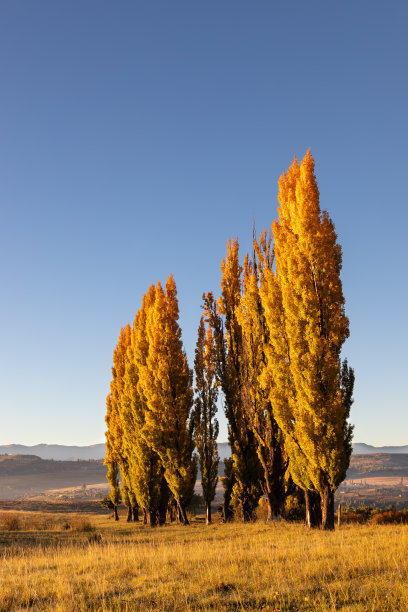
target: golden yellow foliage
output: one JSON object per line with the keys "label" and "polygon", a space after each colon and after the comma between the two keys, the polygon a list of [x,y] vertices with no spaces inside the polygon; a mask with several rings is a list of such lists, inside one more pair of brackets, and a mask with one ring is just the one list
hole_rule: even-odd
{"label": "golden yellow foliage", "polygon": [[110,386],[110,393],[107,399],[107,410],[106,421],[108,428],[106,432],[106,442],[107,451],[105,462],[108,466],[108,472],[107,477],[108,481],[111,485],[111,498],[113,503],[117,505],[119,501],[119,487],[117,466],[119,466],[122,478],[122,486],[124,490],[124,501],[130,502],[131,493],[130,488],[128,465],[123,444],[123,429],[121,417],[121,405],[124,387],[124,378],[126,366],[126,354],[131,338],[131,329],[129,325],[121,329],[119,339],[113,355],[112,380]]}
{"label": "golden yellow foliage", "polygon": [[[246,374],[243,361],[243,339],[241,326],[237,317],[241,299],[242,267],[239,263],[239,242],[236,238],[227,242],[227,256],[222,262],[221,294],[216,305],[210,292],[205,297],[205,313],[213,331],[218,363],[217,374],[225,399],[225,412],[229,427],[229,440],[232,457],[233,498],[239,503],[243,520],[251,520],[261,492],[261,479],[262,475],[255,436],[243,406],[242,392]],[[225,506],[224,513],[226,517],[228,510]]]}
{"label": "golden yellow foliage", "polygon": [[344,300],[340,278],[341,254],[333,224],[327,213],[320,210],[318,189],[314,171],[314,161],[309,150],[300,165],[295,159],[288,171],[279,179],[279,219],[272,225],[275,247],[276,274],[271,269],[267,271],[261,292],[271,339],[268,357],[268,380],[264,376],[264,383],[269,385],[280,426],[288,434],[290,451],[292,455],[291,470],[294,479],[300,486],[318,491],[329,503],[333,492],[344,477],[348,461],[346,415],[341,390],[341,368],[340,353],[342,345],[348,334],[348,320],[344,312]]}
{"label": "golden yellow foliage", "polygon": [[156,288],[152,285],[143,297],[142,306],[136,315],[131,333],[131,342],[128,348],[126,358],[125,381],[121,415],[123,427],[123,438],[125,451],[129,467],[129,479],[139,506],[145,509],[149,523],[153,525],[162,520],[160,513],[161,496],[163,476],[163,468],[158,456],[146,441],[143,435],[143,429],[145,424],[146,402],[139,381],[140,368],[145,365],[149,347],[146,335],[146,320],[148,311],[154,302]]}
{"label": "golden yellow foliage", "polygon": [[265,378],[266,362],[266,354],[269,344],[269,336],[259,292],[258,281],[259,273],[263,274],[263,268],[267,263],[266,253],[259,271],[255,259],[251,262],[247,254],[244,263],[244,269],[241,298],[237,311],[237,320],[242,330],[242,346],[241,367],[243,371],[241,394],[243,410],[247,421],[257,440],[257,451],[263,470],[263,477],[262,488],[268,502],[268,520],[279,518],[283,509],[284,497],[284,478],[287,466],[284,449],[284,441],[282,432],[277,423],[268,388],[262,386],[261,381]]}
{"label": "golden yellow foliage", "polygon": [[187,358],[182,345],[180,328],[178,324],[179,315],[176,286],[171,274],[166,284],[165,292],[159,282],[156,287],[154,300],[147,312],[146,321],[146,333],[148,348],[145,363],[140,365],[139,374],[139,387],[146,401],[145,422],[143,429],[143,435],[147,443],[159,456],[165,471],[165,477],[169,487],[178,505],[182,518],[186,522],[185,504],[192,495],[196,474],[196,464],[192,457],[194,446],[189,420],[193,400],[192,375],[187,363]]}

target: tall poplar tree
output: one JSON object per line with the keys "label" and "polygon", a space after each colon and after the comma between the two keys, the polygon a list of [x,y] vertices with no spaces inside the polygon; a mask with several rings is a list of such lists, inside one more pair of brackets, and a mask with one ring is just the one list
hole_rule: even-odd
{"label": "tall poplar tree", "polygon": [[[266,361],[266,366],[262,372],[260,378],[261,385],[268,393],[273,406],[274,416],[285,437],[285,450],[288,456],[290,474],[297,485],[305,491],[306,513],[306,522],[309,527],[321,525],[320,495],[313,490],[313,484],[308,473],[308,459],[298,442],[297,437],[298,433],[294,416],[297,410],[296,399],[296,391],[292,380],[289,343],[286,330],[281,291],[277,276],[272,266],[273,254],[271,246],[272,237],[265,230],[260,236],[256,249],[261,270],[260,279],[260,295],[264,311],[264,315],[268,330],[268,341],[264,346]],[[287,176],[290,177],[290,168]]]}
{"label": "tall poplar tree", "polygon": [[198,336],[195,354],[195,388],[196,396],[194,402],[194,409],[193,416],[196,447],[199,455],[199,463],[201,474],[201,482],[204,499],[206,503],[206,524],[211,524],[211,503],[215,496],[215,492],[218,479],[218,469],[219,459],[217,447],[217,439],[219,431],[219,426],[216,418],[218,393],[216,377],[216,367],[215,350],[211,327],[207,324],[207,330],[203,318],[201,316],[198,332]]}
{"label": "tall poplar tree", "polygon": [[283,510],[285,494],[285,475],[287,467],[287,462],[284,446],[284,435],[277,423],[269,393],[260,383],[266,364],[265,346],[269,344],[269,336],[258,288],[258,275],[263,273],[264,265],[272,265],[272,258],[263,258],[257,265],[255,252],[252,262],[246,255],[244,263],[243,286],[241,299],[237,311],[237,318],[242,330],[243,345],[242,368],[244,370],[243,383],[241,391],[243,408],[250,426],[256,437],[258,454],[263,470],[262,488],[267,500],[268,514],[268,521],[280,518]]}
{"label": "tall poplar tree", "polygon": [[143,435],[147,443],[159,456],[163,466],[166,481],[176,501],[181,521],[188,525],[187,515],[185,507],[193,492],[197,469],[196,462],[193,457],[194,443],[190,414],[193,401],[192,373],[188,367],[187,358],[182,345],[181,332],[178,322],[179,315],[176,286],[173,277],[170,275],[164,292],[159,282],[156,287],[154,303],[147,313],[146,329],[149,346],[145,365],[140,368],[139,377],[140,386],[146,401],[145,423],[143,429]]}
{"label": "tall poplar tree", "polygon": [[107,478],[111,485],[111,500],[115,506],[115,518],[118,518],[117,512],[119,484],[118,479],[117,466],[119,467],[122,479],[122,494],[123,502],[131,508],[131,501],[133,498],[133,493],[130,486],[128,462],[123,444],[123,426],[121,417],[121,413],[124,387],[124,380],[126,365],[126,355],[131,339],[131,329],[129,324],[121,329],[118,342],[113,355],[112,380],[110,384],[110,394],[107,400],[107,410],[106,421],[108,428],[106,433],[107,445],[107,456],[105,462],[108,466],[108,471]]}
{"label": "tall poplar tree", "polygon": [[106,477],[110,486],[109,497],[113,505],[115,520],[119,520],[117,507],[120,502],[120,496],[119,473],[117,461],[117,455],[114,448],[115,441],[112,432],[115,425],[116,416],[112,410],[112,406],[111,395],[109,394],[106,401],[107,409],[107,413],[105,418],[108,428],[106,432],[106,453],[104,463],[108,467]]}
{"label": "tall poplar tree", "polygon": [[227,242],[227,256],[222,262],[221,295],[216,305],[212,293],[208,293],[204,296],[206,317],[212,327],[217,354],[217,375],[223,392],[225,413],[228,421],[228,433],[233,465],[233,476],[235,480],[233,495],[239,502],[242,518],[244,522],[252,519],[262,491],[260,486],[262,475],[255,436],[249,424],[243,405],[242,390],[245,379],[245,371],[243,367],[243,347],[242,330],[237,318],[237,313],[241,297],[241,284],[242,268],[239,263],[239,248],[238,239]]}
{"label": "tall poplar tree", "polygon": [[152,526],[165,523],[166,499],[166,489],[164,479],[164,471],[160,458],[147,442],[143,434],[147,404],[139,380],[140,369],[145,366],[149,348],[146,332],[146,323],[148,311],[154,305],[155,289],[153,285],[143,297],[142,306],[136,315],[131,334],[131,343],[128,349],[125,379],[125,393],[126,409],[122,411],[125,420],[124,429],[124,443],[129,463],[130,480],[139,505],[143,507],[147,522]]}
{"label": "tall poplar tree", "polygon": [[273,225],[276,261],[276,277],[282,309],[289,364],[292,398],[286,417],[291,420],[293,442],[298,448],[299,465],[292,467],[291,473],[298,484],[319,493],[321,499],[322,527],[326,529],[334,528],[334,491],[344,478],[347,467],[351,428],[347,421],[349,409],[342,398],[340,351],[349,333],[340,277],[341,263],[341,249],[337,242],[334,226],[327,213],[320,210],[318,189],[314,171],[314,161],[309,150],[300,165],[295,160],[287,174],[282,175],[279,182],[279,218]]}

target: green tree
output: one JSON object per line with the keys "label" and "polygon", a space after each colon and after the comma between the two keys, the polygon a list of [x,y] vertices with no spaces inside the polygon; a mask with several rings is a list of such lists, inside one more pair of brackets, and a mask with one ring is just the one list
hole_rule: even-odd
{"label": "green tree", "polygon": [[211,503],[215,496],[215,492],[218,479],[218,469],[219,459],[217,447],[217,439],[219,431],[219,426],[216,418],[218,393],[216,377],[216,369],[215,350],[211,327],[208,325],[206,330],[203,317],[201,317],[198,332],[198,336],[195,354],[195,396],[193,417],[195,436],[195,441],[199,456],[199,462],[203,495],[206,505],[206,524],[211,524]]}
{"label": "green tree", "polygon": [[119,520],[117,507],[120,501],[119,471],[117,462],[115,460],[115,455],[112,444],[112,439],[110,426],[112,418],[112,409],[111,396],[107,395],[107,411],[106,420],[108,427],[106,434],[106,453],[104,463],[107,467],[107,473],[106,477],[110,486],[109,497],[113,506],[115,520]]}
{"label": "green tree", "polygon": [[269,390],[264,388],[260,383],[266,364],[265,346],[269,344],[269,336],[259,292],[258,274],[263,274],[264,265],[271,265],[273,259],[264,252],[257,266],[255,253],[252,262],[247,255],[245,259],[241,299],[237,311],[237,319],[242,331],[243,354],[242,359],[243,381],[241,391],[243,408],[248,422],[256,437],[258,454],[263,470],[262,488],[267,501],[268,521],[279,519],[283,511],[285,495],[285,476],[287,465],[285,454],[283,433],[279,427],[275,418],[273,406],[270,397]]}
{"label": "green tree", "polygon": [[208,293],[204,296],[205,308],[205,316],[212,328],[216,352],[217,375],[224,397],[224,408],[228,423],[228,433],[231,450],[235,482],[232,497],[238,501],[244,523],[252,519],[262,491],[261,486],[262,472],[257,450],[257,443],[243,406],[242,389],[245,382],[245,369],[243,365],[243,341],[242,330],[237,318],[237,313],[241,298],[241,282],[242,268],[239,263],[238,251],[240,247],[236,239],[227,243],[227,255],[221,266],[222,277],[221,282],[221,295],[216,305],[212,293]]}

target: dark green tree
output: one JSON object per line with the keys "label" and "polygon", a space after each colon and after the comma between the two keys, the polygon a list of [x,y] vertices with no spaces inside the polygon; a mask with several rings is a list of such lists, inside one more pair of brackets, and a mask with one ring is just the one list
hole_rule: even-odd
{"label": "dark green tree", "polygon": [[211,503],[215,496],[215,492],[218,479],[218,469],[219,459],[217,447],[217,439],[219,431],[219,426],[216,417],[218,392],[216,378],[216,369],[215,350],[211,327],[208,325],[206,330],[203,317],[201,317],[198,332],[198,337],[195,354],[195,394],[193,417],[196,447],[198,451],[203,495],[206,505],[206,524],[211,524]]}

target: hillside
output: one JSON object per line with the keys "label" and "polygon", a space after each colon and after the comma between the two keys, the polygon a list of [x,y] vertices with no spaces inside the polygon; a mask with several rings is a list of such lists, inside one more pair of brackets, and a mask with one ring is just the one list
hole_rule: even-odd
{"label": "hillside", "polygon": [[106,486],[106,468],[101,461],[61,461],[45,460],[33,455],[2,455],[0,459],[0,499],[16,499],[27,495],[31,496],[40,494],[46,491],[80,487],[85,490],[88,486],[97,485]]}
{"label": "hillside", "polygon": [[408,454],[398,453],[394,454],[377,453],[375,454],[352,455],[349,469],[347,473],[347,479],[353,479],[372,478],[377,476],[384,477],[408,477]]}
{"label": "hillside", "polygon": [[[16,499],[27,495],[31,497],[41,494],[51,495],[55,498],[60,496],[91,497],[102,496],[107,488],[106,469],[101,460],[97,461],[93,460],[59,461],[44,459],[34,455],[0,455],[0,499]],[[408,478],[408,454],[397,453],[393,454],[378,453],[374,454],[356,454],[352,456],[345,484],[366,479],[381,478],[387,483],[387,479],[391,478],[389,485],[395,485],[395,478]],[[223,463],[220,462],[220,474],[223,475]],[[219,496],[223,494],[220,486]],[[220,448],[226,451],[226,445]]]}
{"label": "hillside", "polygon": [[77,473],[101,468],[101,461],[63,461],[45,460],[37,456],[31,455],[0,455],[0,476],[7,476],[28,475],[37,474],[71,472]]}

